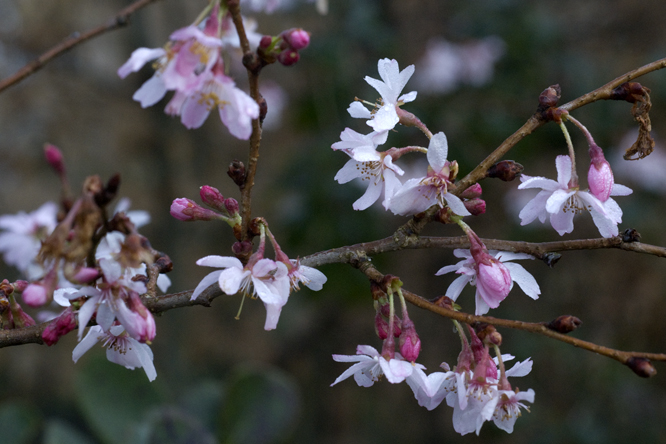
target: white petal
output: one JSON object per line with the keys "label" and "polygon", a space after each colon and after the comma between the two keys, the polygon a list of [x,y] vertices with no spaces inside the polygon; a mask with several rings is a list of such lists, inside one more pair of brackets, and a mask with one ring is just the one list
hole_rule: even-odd
{"label": "white petal", "polygon": [[203,291],[215,283],[219,281],[219,276],[222,272],[222,270],[216,270],[209,274],[204,277],[199,283],[193,292],[190,300],[192,301],[196,299]]}
{"label": "white petal", "polygon": [[461,275],[452,282],[448,288],[445,295],[450,298],[454,301],[456,301],[463,289],[467,284],[471,282],[471,277],[466,275]]}
{"label": "white petal", "polygon": [[347,110],[351,117],[358,118],[371,119],[372,115],[370,111],[360,102],[355,101],[350,104]]}
{"label": "white petal", "polygon": [[160,75],[155,75],[148,80],[134,93],[133,98],[136,101],[140,102],[142,107],[145,108],[154,105],[163,98],[167,91],[167,89]]}
{"label": "white petal", "polygon": [[519,264],[518,264],[508,262],[503,264],[510,272],[512,280],[519,285],[523,292],[531,298],[537,300],[540,294],[540,287],[533,276]]}
{"label": "white petal", "polygon": [[132,72],[135,72],[141,69],[147,62],[165,55],[165,50],[162,48],[139,48],[134,50],[127,62],[120,67],[117,72],[120,77],[124,78]]}
{"label": "white petal", "polygon": [[447,160],[448,150],[448,144],[446,136],[442,131],[433,135],[430,141],[427,153],[428,162],[435,172],[440,172],[443,168]]}
{"label": "white petal", "polygon": [[101,327],[97,326],[94,326],[89,329],[88,333],[84,339],[80,341],[77,345],[73,350],[72,355],[73,361],[76,363],[81,356],[91,348],[99,341],[99,337],[103,334]]}
{"label": "white petal", "polygon": [[243,266],[240,260],[234,257],[226,257],[211,255],[197,260],[196,264],[202,266],[214,267],[223,268],[234,268],[243,269]]}
{"label": "white petal", "polygon": [[448,193],[444,193],[443,196],[444,200],[446,201],[449,208],[456,214],[460,216],[471,216],[471,213],[465,208],[464,204],[460,198],[452,194]]}
{"label": "white petal", "polygon": [[556,165],[558,178],[558,182],[563,189],[569,188],[569,182],[571,178],[572,169],[572,165],[571,158],[566,155],[561,155],[556,157]]}

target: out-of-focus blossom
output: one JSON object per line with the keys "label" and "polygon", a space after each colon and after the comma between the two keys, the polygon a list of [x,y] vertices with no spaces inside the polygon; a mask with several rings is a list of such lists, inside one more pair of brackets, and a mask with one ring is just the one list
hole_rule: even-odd
{"label": "out-of-focus blossom", "polygon": [[[453,251],[456,257],[465,259],[456,264],[443,267],[436,274],[437,276],[452,272],[455,272],[461,275],[451,283],[446,292],[446,296],[455,301],[457,299],[465,285],[469,284],[477,287],[476,298],[476,314],[481,315],[487,313],[490,308],[496,308],[500,303],[490,305],[487,297],[483,298],[483,292],[478,285],[478,266],[470,250],[458,249]],[[506,268],[510,274],[511,281],[509,291],[513,286],[513,282],[517,283],[524,292],[533,299],[537,299],[540,294],[540,289],[534,277],[521,266],[507,261],[525,259],[535,259],[527,254],[491,250],[487,252],[492,256]]]}
{"label": "out-of-focus blossom", "polygon": [[285,109],[288,103],[288,96],[284,89],[276,83],[270,80],[266,80],[262,82],[260,90],[261,94],[266,101],[267,107],[267,111],[266,116],[262,124],[262,130],[270,130],[268,131],[279,129],[281,125]]}
{"label": "out-of-focus blossom", "polygon": [[359,386],[366,387],[371,387],[383,374],[390,383],[399,383],[403,381],[411,375],[415,368],[425,369],[422,365],[405,361],[400,354],[396,353],[393,359],[387,360],[373,347],[366,345],[358,345],[356,355],[333,355],[333,359],[337,362],[356,362],[338,377],[331,385],[332,386],[348,378],[353,375],[355,380]]}
{"label": "out-of-focus blossom", "polygon": [[[603,237],[611,237],[619,235],[617,225],[622,221],[622,211],[617,203],[610,197],[603,203],[591,193],[579,190],[578,184],[572,178],[572,165],[570,157],[566,155],[556,157],[556,164],[558,177],[557,181],[541,177],[531,177],[523,174],[520,178],[522,182],[518,189],[538,188],[543,189],[520,211],[521,225],[526,225],[538,218],[543,223],[549,216],[552,227],[561,235],[573,232],[573,219],[575,215],[586,210],[590,212],[594,222]],[[632,190],[625,186],[614,183],[609,196],[622,196],[631,194]]]}
{"label": "out-of-focus blossom", "polygon": [[31,213],[20,212],[15,215],[0,215],[0,229],[6,230],[0,234],[0,251],[3,255],[4,261],[8,264],[14,266],[30,280],[38,279],[45,271],[35,260],[40,249],[41,243],[55,228],[57,224],[57,218],[58,206],[52,202],[47,202]]}
{"label": "out-of-focus blossom", "polygon": [[432,136],[429,145],[427,155],[429,165],[426,177],[410,179],[391,197],[388,206],[393,213],[403,215],[412,215],[424,211],[435,204],[443,208],[446,204],[452,212],[460,216],[471,216],[460,198],[447,192],[448,185],[457,171],[457,164],[447,161],[448,145],[445,133],[441,132]]}
{"label": "out-of-focus blossom", "polygon": [[440,38],[431,39],[427,44],[426,52],[421,60],[416,64],[419,68],[414,80],[419,90],[424,93],[445,94],[454,90],[460,85],[483,86],[491,81],[494,73],[494,65],[505,53],[505,44],[498,36],[491,36],[484,39],[462,44],[452,43]]}
{"label": "out-of-focus blossom", "polygon": [[119,325],[114,325],[106,332],[99,326],[94,326],[90,328],[85,338],[74,348],[72,356],[75,363],[79,360],[81,356],[99,342],[107,349],[106,354],[108,360],[132,370],[139,367],[143,368],[149,380],[152,381],[156,378],[156,371],[153,362],[153,354],[149,346],[141,343],[127,334],[123,327]]}

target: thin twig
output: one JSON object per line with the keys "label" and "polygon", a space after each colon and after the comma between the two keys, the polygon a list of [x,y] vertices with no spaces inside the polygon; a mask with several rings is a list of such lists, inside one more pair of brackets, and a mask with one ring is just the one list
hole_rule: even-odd
{"label": "thin twig", "polygon": [[135,12],[153,2],[158,0],[138,0],[122,10],[114,17],[110,19],[104,24],[97,27],[81,33],[75,32],[47,51],[23,67],[13,75],[0,81],[0,92],[11,86],[16,84],[39,70],[50,61],[66,52],[76,46],[88,40],[110,31],[124,27],[129,24],[129,17]]}
{"label": "thin twig", "polygon": [[[403,288],[402,295],[412,304],[447,318],[470,324],[478,323],[486,323],[496,326],[512,328],[546,336],[574,346],[606,356],[625,364],[632,358],[643,358],[658,361],[666,361],[666,354],[638,352],[632,352],[617,350],[579,339],[551,330],[542,323],[534,323],[497,318],[489,316],[477,316],[448,309],[437,305]],[[370,279],[379,284],[383,283],[384,275],[368,262],[361,261],[353,264]]]}

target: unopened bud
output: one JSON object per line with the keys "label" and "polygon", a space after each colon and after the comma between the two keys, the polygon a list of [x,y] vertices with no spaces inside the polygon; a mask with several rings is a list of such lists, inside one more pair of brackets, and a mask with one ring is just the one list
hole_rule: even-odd
{"label": "unopened bud", "polygon": [[625,364],[640,377],[648,378],[656,375],[657,372],[656,369],[649,359],[637,357],[631,357]]}
{"label": "unopened bud", "polygon": [[246,174],[246,170],[244,164],[238,160],[233,160],[230,165],[227,173],[232,179],[236,185],[242,188],[245,184]]}
{"label": "unopened bud", "polygon": [[474,326],[478,338],[485,344],[492,345],[492,344],[500,346],[502,342],[502,337],[500,333],[496,329],[494,326],[486,323],[479,323]]}
{"label": "unopened bud", "polygon": [[495,164],[488,169],[486,177],[497,178],[503,181],[512,181],[518,177],[522,172],[524,168],[522,165],[512,160],[503,160]]}
{"label": "unopened bud", "polygon": [[454,301],[450,298],[446,296],[440,296],[431,301],[432,303],[440,307],[452,310],[454,309]]}
{"label": "unopened bud", "polygon": [[215,188],[211,186],[205,185],[200,188],[200,196],[204,204],[208,205],[210,207],[220,211],[225,211],[224,202],[224,196]]}
{"label": "unopened bud", "polygon": [[55,146],[48,143],[44,145],[44,151],[45,157],[50,166],[61,176],[65,173],[65,167],[62,152]]}
{"label": "unopened bud", "polygon": [[298,28],[294,28],[281,33],[282,38],[288,43],[290,47],[297,51],[305,48],[309,45],[310,41],[310,34],[302,29]]}
{"label": "unopened bud", "polygon": [[42,338],[46,344],[46,345],[51,346],[58,342],[59,339],[77,327],[76,319],[72,311],[72,307],[68,307],[65,311],[45,328],[42,334]]}
{"label": "unopened bud", "polygon": [[40,283],[32,283],[34,284],[29,284],[22,294],[23,299],[25,303],[32,307],[38,307],[44,305],[49,299],[47,290],[45,286]]}
{"label": "unopened bud", "polygon": [[232,218],[239,213],[239,206],[238,201],[232,198],[228,198],[224,200],[224,207],[225,209],[228,213],[231,218]]}
{"label": "unopened bud", "polygon": [[371,288],[371,292],[373,299],[373,300],[377,301],[381,299],[381,298],[385,298],[386,294],[382,289],[380,285],[373,281],[372,280],[370,284]]}
{"label": "unopened bud", "polygon": [[241,256],[245,255],[249,256],[252,252],[253,246],[251,242],[247,241],[242,241],[240,242],[236,242],[232,245],[232,249],[233,253],[237,256]]}
{"label": "unopened bud", "polygon": [[641,238],[641,236],[639,232],[638,233],[636,229],[630,228],[625,230],[622,234],[622,241],[627,243],[634,242],[639,242]]}
{"label": "unopened bud", "polygon": [[469,200],[463,202],[465,207],[473,216],[477,216],[486,213],[486,203],[483,199],[477,198],[473,199]]}
{"label": "unopened bud", "polygon": [[469,187],[461,193],[459,197],[465,199],[472,199],[480,197],[482,193],[482,188],[480,184],[479,183],[475,183],[475,184]]}
{"label": "unopened bud", "polygon": [[610,98],[612,100],[623,100],[631,103],[635,103],[635,102],[643,97],[647,88],[644,88],[640,83],[636,82],[626,82],[611,91]]}
{"label": "unopened bud", "polygon": [[208,221],[218,219],[222,217],[221,215],[211,210],[206,209],[200,206],[190,199],[184,198],[178,198],[173,201],[170,210],[170,214],[174,217],[182,221]]}
{"label": "unopened bud", "polygon": [[167,273],[173,270],[173,264],[171,260],[168,255],[162,253],[154,263],[158,269],[159,273]]}
{"label": "unopened bud", "polygon": [[273,41],[272,37],[268,35],[264,35],[261,39],[258,47],[263,50],[265,50],[269,48]]}
{"label": "unopened bud", "polygon": [[292,66],[298,62],[300,58],[298,51],[291,49],[282,51],[277,57],[277,60],[284,66]]}
{"label": "unopened bud", "polygon": [[10,296],[10,307],[14,324],[14,328],[20,328],[32,326],[36,324],[33,318],[23,311],[20,305],[16,301],[13,296]]}
{"label": "unopened bud", "polygon": [[561,96],[561,89],[559,84],[555,84],[548,87],[540,94],[539,99],[539,110],[542,111],[552,107],[556,106]]}
{"label": "unopened bud", "polygon": [[546,327],[550,329],[558,332],[564,334],[570,333],[579,327],[583,323],[580,319],[574,316],[570,315],[562,315],[557,318],[546,325]]}
{"label": "unopened bud", "polygon": [[257,102],[259,106],[259,119],[262,124],[268,112],[268,107],[266,99],[262,96],[260,96],[257,101]]}
{"label": "unopened bud", "polygon": [[421,341],[415,329],[414,323],[406,316],[403,320],[403,331],[399,338],[400,352],[404,359],[411,362],[415,362],[418,358],[421,348]]}
{"label": "unopened bud", "polygon": [[377,335],[381,340],[385,340],[388,336],[388,332],[389,326],[387,321],[378,311],[375,316],[375,331]]}
{"label": "unopened bud", "polygon": [[74,280],[79,283],[89,283],[95,280],[100,276],[99,272],[96,268],[88,267],[81,267],[76,273],[73,277]]}

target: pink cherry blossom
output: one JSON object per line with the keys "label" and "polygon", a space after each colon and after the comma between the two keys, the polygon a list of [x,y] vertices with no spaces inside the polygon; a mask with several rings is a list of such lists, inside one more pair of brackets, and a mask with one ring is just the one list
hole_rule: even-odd
{"label": "pink cherry blossom", "polygon": [[[584,191],[580,191],[577,184],[572,182],[572,164],[569,156],[561,155],[556,158],[556,164],[558,177],[557,181],[541,177],[531,177],[523,174],[520,178],[523,183],[517,189],[539,188],[543,189],[520,211],[521,225],[526,225],[538,218],[543,224],[548,216],[552,227],[561,235],[572,232],[574,216],[584,211],[589,211],[601,235],[606,238],[618,235],[618,225],[622,219],[622,211],[615,201],[609,197],[603,203],[594,194]],[[625,186],[613,183],[609,196],[621,196],[631,194],[632,190]]]}
{"label": "pink cherry blossom", "polygon": [[259,259],[258,255],[245,266],[235,257],[207,256],[197,261],[197,265],[222,268],[225,270],[214,271],[203,278],[194,291],[191,300],[195,300],[204,290],[217,281],[222,291],[229,295],[233,295],[241,291],[244,295],[257,296],[263,301],[267,311],[265,330],[271,330],[276,328],[282,307],[286,304],[289,296],[290,283],[287,267],[283,263],[264,258]]}
{"label": "pink cherry blossom", "polygon": [[[540,293],[540,289],[534,277],[521,266],[507,261],[525,259],[535,259],[531,256],[523,253],[515,253],[490,250],[488,253],[494,261],[494,265],[477,264],[470,250],[457,249],[453,251],[456,257],[465,259],[456,264],[443,267],[436,274],[437,276],[456,271],[461,276],[454,280],[447,289],[446,296],[455,301],[468,283],[477,287],[476,298],[476,315],[482,315],[488,312],[490,308],[496,308],[513,286],[514,281],[531,299],[537,299]],[[510,281],[507,282],[506,272],[508,272]]]}
{"label": "pink cherry blossom", "polygon": [[448,150],[448,145],[445,133],[441,132],[432,136],[428,149],[427,156],[429,164],[428,171],[425,177],[410,179],[391,197],[388,207],[393,213],[401,215],[413,215],[424,211],[435,204],[442,208],[446,205],[456,214],[460,216],[471,216],[460,198],[447,192],[448,185],[451,181],[452,163],[447,160]]}
{"label": "pink cherry blossom", "polygon": [[359,386],[366,387],[371,387],[383,374],[390,383],[398,383],[402,382],[411,375],[415,368],[425,369],[422,365],[405,361],[399,353],[396,353],[394,358],[389,360],[385,359],[374,347],[366,345],[358,345],[356,355],[333,355],[333,359],[337,362],[356,362],[338,377],[331,385],[332,386],[348,378],[353,375],[355,380]]}
{"label": "pink cherry blossom", "polygon": [[86,336],[73,350],[72,356],[75,363],[79,360],[81,356],[99,342],[107,349],[106,354],[109,361],[123,366],[129,369],[134,369],[138,367],[143,368],[149,380],[152,381],[156,378],[156,371],[153,362],[153,354],[149,346],[141,343],[127,334],[127,333],[121,325],[112,326],[106,333],[100,326],[94,326],[90,328]]}

